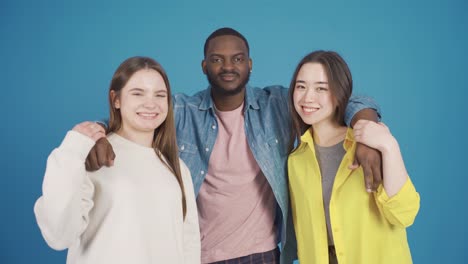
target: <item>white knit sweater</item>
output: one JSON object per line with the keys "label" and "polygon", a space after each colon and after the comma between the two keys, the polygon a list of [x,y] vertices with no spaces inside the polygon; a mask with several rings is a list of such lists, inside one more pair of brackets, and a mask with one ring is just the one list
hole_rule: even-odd
{"label": "white knit sweater", "polygon": [[95,172],[86,172],[84,162],[95,141],[75,131],[69,131],[61,145],[49,155],[43,185],[43,194],[37,201],[34,208],[35,215],[42,234],[49,246],[57,250],[68,249],[67,264],[100,263],[104,264],[133,263],[143,264],[150,263],[200,263],[200,240],[197,210],[190,172],[184,163],[180,160],[187,201],[187,214],[184,222],[183,217],[180,187],[175,177],[159,159],[152,148],[144,147],[115,134],[108,135],[108,139],[113,147],[116,157],[113,167],[105,167]]}

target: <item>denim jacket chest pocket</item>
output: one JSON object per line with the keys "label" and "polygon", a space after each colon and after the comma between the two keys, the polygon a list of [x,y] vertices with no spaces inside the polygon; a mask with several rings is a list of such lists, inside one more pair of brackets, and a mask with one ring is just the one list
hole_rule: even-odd
{"label": "denim jacket chest pocket", "polygon": [[183,140],[177,139],[178,147],[180,158],[186,163],[193,164],[191,163],[195,160],[193,159],[198,159],[198,149],[196,145]]}
{"label": "denim jacket chest pocket", "polygon": [[267,138],[265,144],[265,148],[262,149],[265,151],[265,157],[268,157],[264,160],[269,166],[269,168],[273,171],[269,171],[275,174],[279,169],[283,169],[285,164],[284,163],[287,157],[287,152],[285,143],[282,139],[274,135]]}
{"label": "denim jacket chest pocket", "polygon": [[270,150],[275,152],[279,154],[280,158],[281,157],[287,156],[287,144],[286,140],[276,135],[275,136],[269,137],[267,140],[267,145]]}

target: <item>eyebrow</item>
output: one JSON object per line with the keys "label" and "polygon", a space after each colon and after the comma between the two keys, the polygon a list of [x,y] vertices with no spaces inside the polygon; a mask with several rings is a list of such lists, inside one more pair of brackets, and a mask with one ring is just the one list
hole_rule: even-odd
{"label": "eyebrow", "polygon": [[[240,56],[238,55],[246,56],[246,53],[244,52],[240,52],[236,53],[232,55],[230,55],[231,57]],[[225,56],[217,53],[213,53],[212,55],[211,53],[209,57],[216,56],[220,57],[224,57]]]}
{"label": "eyebrow", "polygon": [[[135,87],[136,88],[132,88],[128,91],[130,92],[135,91],[140,92],[144,92],[145,90],[141,88]],[[160,89],[160,90],[155,91],[155,93],[167,93],[167,90]]]}
{"label": "eyebrow", "polygon": [[134,87],[136,88],[132,88],[128,91],[130,92],[135,91],[143,92],[144,90],[145,89]]}
{"label": "eyebrow", "polygon": [[[313,84],[328,84],[328,82],[324,82],[318,81],[320,82],[316,82]],[[296,83],[304,83],[305,85],[306,81],[300,80],[296,80]]]}

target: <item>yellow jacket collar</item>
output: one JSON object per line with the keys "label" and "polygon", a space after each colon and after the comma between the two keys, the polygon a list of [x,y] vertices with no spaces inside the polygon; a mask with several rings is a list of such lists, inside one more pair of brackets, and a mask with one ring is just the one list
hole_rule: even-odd
{"label": "yellow jacket collar", "polygon": [[[301,141],[300,145],[307,144],[312,150],[315,154],[314,142],[312,134],[312,129],[310,128],[305,131],[305,133],[300,137]],[[353,129],[348,127],[343,146],[346,152],[348,149],[353,147],[353,145],[357,142],[355,142],[353,134]]]}

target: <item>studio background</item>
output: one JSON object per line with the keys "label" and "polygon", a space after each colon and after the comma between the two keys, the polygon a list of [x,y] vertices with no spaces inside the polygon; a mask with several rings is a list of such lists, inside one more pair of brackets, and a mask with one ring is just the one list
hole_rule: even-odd
{"label": "studio background", "polygon": [[466,138],[468,38],[468,3],[462,0],[432,1],[225,1],[43,1],[3,0],[0,4],[0,106],[1,120],[0,263],[65,263],[66,251],[58,252],[49,248],[43,240],[33,214],[34,201],[41,195],[41,187],[47,156],[62,140],[66,132],[79,122],[108,117],[107,91],[112,75],[120,63],[130,56],[141,55],[153,57],[161,63],[168,73],[173,91],[192,94],[207,87],[207,81],[201,70],[204,40],[214,30],[225,25],[239,30],[249,41],[253,66],[250,84],[256,86],[279,84],[288,86],[295,66],[304,55],[316,49],[334,50],[340,53],[349,64],[354,78],[355,94],[371,95],[380,104],[385,122],[399,141],[408,170],[421,197],[421,208],[413,226],[407,230],[414,263],[464,263],[468,255],[466,248],[467,243],[466,152],[468,145]]}

